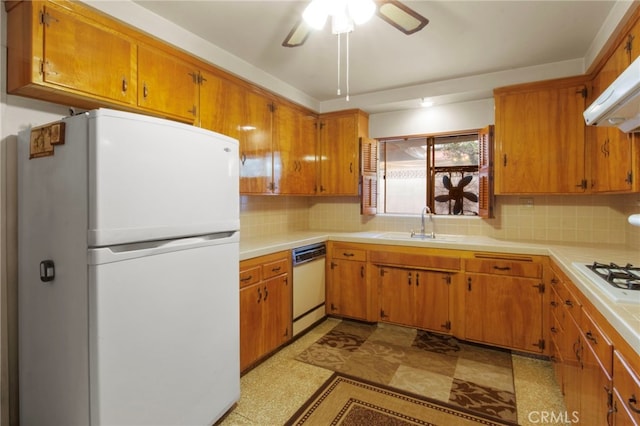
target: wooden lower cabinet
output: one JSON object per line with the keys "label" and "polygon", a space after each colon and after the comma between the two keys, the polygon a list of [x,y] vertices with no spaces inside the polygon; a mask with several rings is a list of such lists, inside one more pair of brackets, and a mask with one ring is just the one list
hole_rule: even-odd
{"label": "wooden lower cabinet", "polygon": [[291,338],[292,304],[292,293],[289,281],[291,265],[289,252],[285,251],[244,261],[240,265],[240,367],[242,372],[285,343]]}
{"label": "wooden lower cabinet", "polygon": [[640,425],[640,375],[633,368],[622,353],[617,350],[614,351],[613,364],[614,375],[613,386],[613,406],[612,408],[615,426],[635,426]]}
{"label": "wooden lower cabinet", "polygon": [[543,328],[543,316],[545,287],[542,281],[542,263],[536,262],[531,258],[504,258],[498,256],[470,259],[465,260],[465,282],[466,286],[465,303],[465,339],[531,352],[543,353],[545,348],[545,342]]}
{"label": "wooden lower cabinet", "polygon": [[[559,356],[555,359],[557,381],[562,388],[566,407],[570,416],[579,419],[579,424],[588,426],[613,425],[640,425],[640,412],[633,417],[633,410],[629,409],[629,399],[634,400],[634,395],[640,394],[640,381],[629,365],[624,363],[623,356],[615,348],[616,342],[612,337],[617,334],[603,317],[597,317],[597,311],[584,299],[571,281],[553,263],[551,269],[552,279],[551,316],[558,319],[557,324],[551,324],[551,340],[557,343]],[[617,336],[617,342],[621,347],[625,346],[624,340]],[[630,383],[636,383],[635,391]]]}
{"label": "wooden lower cabinet", "polygon": [[328,247],[328,260],[326,264],[326,314],[367,321],[372,321],[372,294],[367,275],[367,259],[366,250],[358,246],[329,242]]}
{"label": "wooden lower cabinet", "polygon": [[379,320],[382,321],[442,332],[449,332],[451,328],[449,309],[450,289],[453,273],[447,272],[400,268],[385,266],[378,266],[377,269],[380,304]]}

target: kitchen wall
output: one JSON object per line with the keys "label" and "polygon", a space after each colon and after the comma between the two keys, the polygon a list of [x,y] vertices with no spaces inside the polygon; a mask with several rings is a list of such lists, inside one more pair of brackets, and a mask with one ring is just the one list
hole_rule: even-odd
{"label": "kitchen wall", "polygon": [[[475,217],[455,217],[435,216],[436,232],[448,234],[481,235],[502,239],[573,243],[625,244],[632,248],[640,249],[640,228],[629,225],[626,219],[630,214],[640,212],[640,194],[623,195],[547,196],[499,196],[496,200],[496,218],[486,220]],[[244,196],[241,205],[242,238],[260,237],[304,230],[353,232],[368,231],[394,231],[407,232],[420,229],[420,215],[381,215],[370,217],[360,215],[358,198],[352,197],[264,197]]]}

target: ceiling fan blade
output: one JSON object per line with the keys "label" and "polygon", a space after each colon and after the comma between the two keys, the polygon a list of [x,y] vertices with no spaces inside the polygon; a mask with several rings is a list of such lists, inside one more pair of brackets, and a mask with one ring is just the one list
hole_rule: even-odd
{"label": "ceiling fan blade", "polygon": [[288,47],[296,47],[302,45],[306,40],[310,34],[311,30],[309,26],[301,19],[292,29],[287,36],[283,42],[281,46]]}
{"label": "ceiling fan blade", "polygon": [[425,27],[429,22],[429,20],[405,5],[396,0],[377,0],[378,7],[376,12],[378,16],[407,35],[415,33]]}

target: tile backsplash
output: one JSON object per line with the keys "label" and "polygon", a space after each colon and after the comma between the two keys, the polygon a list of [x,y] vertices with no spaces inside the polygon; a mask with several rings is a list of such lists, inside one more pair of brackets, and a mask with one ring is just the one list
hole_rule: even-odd
{"label": "tile backsplash", "polygon": [[[497,196],[496,201],[496,218],[485,220],[474,217],[458,217],[436,216],[434,220],[436,233],[474,235],[484,235],[500,239],[590,243],[626,243],[629,247],[640,249],[640,228],[628,225],[627,218],[631,213],[640,213],[640,194],[622,195],[548,196]],[[381,215],[370,217],[360,215],[358,198],[352,197],[292,197],[242,196],[240,208],[242,238],[251,238],[304,230],[358,232],[375,230],[407,232],[420,229],[420,214],[406,216],[392,215]]]}

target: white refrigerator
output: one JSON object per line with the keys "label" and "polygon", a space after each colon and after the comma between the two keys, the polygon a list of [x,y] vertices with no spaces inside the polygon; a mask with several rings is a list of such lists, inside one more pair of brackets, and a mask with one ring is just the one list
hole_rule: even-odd
{"label": "white refrigerator", "polygon": [[182,123],[100,108],[20,132],[18,153],[19,373],[20,416],[22,425],[211,425],[239,400],[239,299],[238,292],[239,226],[238,143],[234,139]]}

